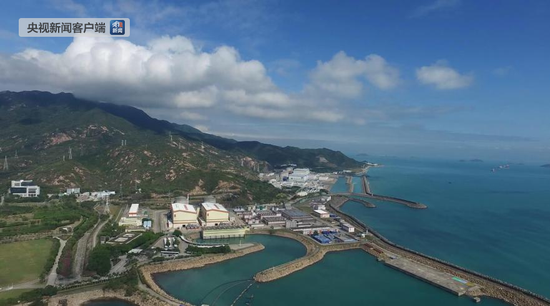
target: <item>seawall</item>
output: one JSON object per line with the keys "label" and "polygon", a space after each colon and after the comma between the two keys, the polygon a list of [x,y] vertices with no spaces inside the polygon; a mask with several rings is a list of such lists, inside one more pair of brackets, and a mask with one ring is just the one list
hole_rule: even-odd
{"label": "seawall", "polygon": [[259,272],[254,276],[254,280],[258,282],[269,282],[281,278],[312,265],[322,260],[327,252],[341,251],[359,248],[361,248],[361,242],[353,243],[326,245],[321,245],[315,242],[308,237],[302,235],[291,231],[284,230],[273,233],[273,235],[290,238],[301,242],[306,248],[306,254],[302,257],[298,258],[294,260]]}
{"label": "seawall", "polygon": [[149,288],[157,294],[176,303],[186,305],[192,305],[186,302],[178,300],[167,293],[157,285],[154,279],[154,274],[172,271],[184,270],[198,268],[239,257],[263,250],[265,247],[260,244],[255,244],[253,246],[226,254],[209,254],[196,257],[188,258],[166,262],[151,264],[140,267],[141,279]]}
{"label": "seawall", "polygon": [[[550,305],[550,299],[520,287],[486,275],[459,266],[401,246],[390,241],[376,231],[369,227],[353,216],[341,211],[340,208],[329,204],[331,209],[365,231],[369,231],[375,238],[372,242],[379,248],[391,252],[436,269],[462,278],[482,286],[481,295],[496,298],[517,306],[546,306]],[[380,251],[363,249],[376,257],[380,256]]]}

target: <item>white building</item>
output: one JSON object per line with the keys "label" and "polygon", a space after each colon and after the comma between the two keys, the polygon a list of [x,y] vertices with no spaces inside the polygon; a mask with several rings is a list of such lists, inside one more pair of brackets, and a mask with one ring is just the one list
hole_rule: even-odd
{"label": "white building", "polygon": [[348,223],[342,223],[342,229],[347,232],[350,233],[351,233],[355,232],[355,228],[351,225]]}
{"label": "white building", "polygon": [[133,217],[137,217],[139,209],[139,204],[131,204],[131,206],[129,210],[128,217],[132,218]]}
{"label": "white building", "polygon": [[69,195],[73,195],[71,194],[79,195],[81,193],[80,188],[67,188],[66,193],[64,194]]}
{"label": "white building", "polygon": [[204,202],[201,206],[201,213],[200,211],[201,218],[201,222],[203,226],[216,226],[222,223],[229,222],[229,213],[226,208],[222,205],[217,203],[209,202]]}
{"label": "white building", "polygon": [[197,224],[198,210],[192,205],[184,203],[172,203],[171,207],[173,226],[176,228],[184,227],[190,224]]}
{"label": "white building", "polygon": [[295,168],[292,173],[288,176],[288,180],[291,182],[297,182],[301,183],[305,182],[309,179],[310,171],[309,169],[305,168]]}
{"label": "white building", "polygon": [[330,215],[327,211],[321,210],[317,209],[319,210],[315,210],[314,209],[313,214],[316,216],[320,218],[329,218],[330,216]]}
{"label": "white building", "polygon": [[35,184],[34,184],[32,180],[17,180],[15,181],[11,181],[10,194],[15,195],[22,197],[38,197],[40,194],[40,187]]}

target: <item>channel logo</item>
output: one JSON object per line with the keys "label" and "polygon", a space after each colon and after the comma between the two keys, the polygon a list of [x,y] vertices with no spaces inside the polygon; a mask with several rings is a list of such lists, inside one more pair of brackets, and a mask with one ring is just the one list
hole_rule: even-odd
{"label": "channel logo", "polygon": [[110,25],[110,34],[113,35],[124,35],[125,33],[125,24],[124,20],[111,20]]}

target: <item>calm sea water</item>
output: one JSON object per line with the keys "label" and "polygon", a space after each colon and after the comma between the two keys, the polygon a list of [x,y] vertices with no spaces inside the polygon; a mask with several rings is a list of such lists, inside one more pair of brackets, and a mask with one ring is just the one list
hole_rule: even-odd
{"label": "calm sea water", "polygon": [[414,210],[397,204],[374,201],[378,208],[368,209],[357,203],[349,203],[342,208],[352,214],[376,229],[392,241],[411,248],[510,282],[544,295],[550,298],[550,169],[542,168],[538,165],[510,165],[510,169],[491,172],[499,163],[484,162],[480,163],[410,159],[379,158],[372,161],[383,163],[384,167],[369,170],[371,188],[375,193],[391,195],[421,202],[429,206],[428,210]]}
{"label": "calm sea water", "polygon": [[[472,301],[467,298],[458,298],[444,291],[384,266],[362,250],[352,250],[339,253],[330,253],[320,262],[308,268],[273,282],[253,285],[234,305],[301,305],[410,305],[414,306],[435,305],[463,306],[471,305]],[[244,241],[256,241],[266,245],[266,250],[254,254],[198,269],[165,273],[156,276],[157,283],[171,295],[195,304],[230,305],[250,283],[247,279],[251,278],[255,273],[275,265],[303,256],[305,251],[302,245],[293,240],[272,236],[249,236]],[[505,304],[495,300],[483,299],[482,306],[501,306]]]}

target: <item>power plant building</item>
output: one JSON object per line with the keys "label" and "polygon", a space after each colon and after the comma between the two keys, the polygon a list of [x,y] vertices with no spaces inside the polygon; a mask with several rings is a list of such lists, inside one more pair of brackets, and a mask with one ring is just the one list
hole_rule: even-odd
{"label": "power plant building", "polygon": [[181,203],[174,203],[171,205],[171,209],[173,225],[176,228],[184,227],[190,224],[197,224],[198,212],[196,208],[193,205]]}
{"label": "power plant building", "polygon": [[227,209],[222,205],[217,203],[209,202],[203,202],[201,208],[201,224],[208,226],[216,226],[222,223],[227,223],[229,220],[229,213]]}

